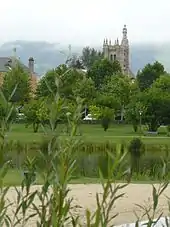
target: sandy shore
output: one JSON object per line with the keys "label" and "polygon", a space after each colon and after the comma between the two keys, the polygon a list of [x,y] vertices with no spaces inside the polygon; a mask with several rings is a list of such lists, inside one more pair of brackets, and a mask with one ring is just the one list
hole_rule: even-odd
{"label": "sandy shore", "polygon": [[[135,204],[139,204],[142,205],[146,202],[152,198],[152,189],[151,185],[147,184],[130,184],[125,188],[120,191],[126,193],[124,197],[121,199],[115,204],[115,208],[112,210],[112,214],[114,214],[119,213],[114,222],[115,226],[116,225],[133,222],[137,219],[136,218],[134,214],[134,210],[138,212],[139,215],[140,213]],[[102,189],[100,185],[96,184],[90,184],[82,185],[84,184],[78,185],[68,185],[71,190],[69,196],[74,198],[74,200],[73,204],[76,206],[73,211],[75,214],[79,214],[81,217],[83,223],[84,217],[84,212],[87,208],[94,212],[96,205],[95,197],[96,193],[97,192],[101,194],[102,194]],[[165,192],[161,197],[159,203],[159,207],[164,213],[164,215],[167,215],[168,211],[167,200],[164,195],[170,195],[170,187],[169,185]],[[16,194],[15,189],[11,188],[8,193],[7,197],[11,202],[15,200],[16,198]],[[31,222],[29,222],[28,226],[30,226],[34,227],[35,225],[36,218],[33,218]],[[33,192],[36,189],[40,188],[40,186],[33,186],[32,188]],[[12,216],[12,211],[14,208],[14,206],[11,206],[10,211],[10,212]]]}

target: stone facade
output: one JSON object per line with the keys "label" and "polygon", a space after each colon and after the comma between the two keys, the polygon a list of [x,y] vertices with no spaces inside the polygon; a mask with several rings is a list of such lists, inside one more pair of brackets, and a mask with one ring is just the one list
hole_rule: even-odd
{"label": "stone facade", "polygon": [[125,24],[123,30],[123,36],[120,44],[118,38],[113,45],[111,41],[112,40],[105,39],[103,45],[103,49],[104,57],[110,60],[111,61],[118,60],[122,68],[123,73],[128,75],[132,75],[130,68],[129,55],[129,44],[127,36],[127,28]]}

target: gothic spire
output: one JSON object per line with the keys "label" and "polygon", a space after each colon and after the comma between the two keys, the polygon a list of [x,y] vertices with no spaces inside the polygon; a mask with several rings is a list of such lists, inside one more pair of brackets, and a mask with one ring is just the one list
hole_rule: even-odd
{"label": "gothic spire", "polygon": [[123,38],[126,39],[127,39],[127,29],[126,25],[124,25],[123,32]]}
{"label": "gothic spire", "polygon": [[127,29],[126,25],[124,25],[123,30],[123,36],[121,44],[125,46],[128,46],[128,42],[127,33]]}

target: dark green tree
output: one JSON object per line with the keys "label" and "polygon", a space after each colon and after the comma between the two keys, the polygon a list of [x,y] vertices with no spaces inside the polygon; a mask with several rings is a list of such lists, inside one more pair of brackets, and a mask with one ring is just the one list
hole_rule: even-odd
{"label": "dark green tree", "polygon": [[[29,101],[31,93],[30,78],[30,77],[29,73],[25,72],[23,68],[19,65],[16,65],[16,67],[14,67],[8,72],[5,75],[2,87],[2,90],[7,100],[8,100],[13,103],[24,104],[24,103]],[[13,94],[11,98],[11,96],[12,92]]]}
{"label": "dark green tree", "polygon": [[140,90],[143,91],[149,88],[150,88],[150,87],[156,79],[158,79],[160,76],[165,74],[166,73],[163,65],[157,61],[155,63],[151,64],[147,64],[142,70],[137,73],[137,79],[139,86]]}
{"label": "dark green tree", "polygon": [[31,126],[32,124],[34,133],[37,133],[40,125],[42,122],[42,124],[49,119],[49,111],[47,107],[46,102],[42,99],[36,99],[32,100],[28,103],[24,105],[24,107],[23,111],[25,115],[26,125],[27,128],[30,124]]}
{"label": "dark green tree", "polygon": [[101,59],[103,60],[99,60],[94,63],[91,68],[88,72],[88,76],[94,81],[96,89],[101,89],[103,85],[107,79],[114,75],[120,74],[121,72],[121,67],[118,61],[116,61],[112,62],[106,59]]}
{"label": "dark green tree", "polygon": [[170,118],[169,119],[170,105],[170,94],[167,92],[161,92],[161,90],[154,87],[152,87],[147,91],[143,92],[141,96],[140,97],[140,101],[145,108],[145,113],[142,117],[144,123],[148,126],[148,130],[150,131],[154,131],[155,132],[163,122],[166,117],[167,120],[167,116],[169,120]]}
{"label": "dark green tree", "polygon": [[50,70],[41,78],[37,87],[37,93],[36,91],[37,97],[45,97],[53,95],[51,94],[56,94],[57,90],[56,82],[59,80],[62,80],[62,77],[70,71],[66,65],[61,65],[54,69]]}
{"label": "dark green tree", "polygon": [[108,79],[104,85],[102,91],[107,95],[111,97],[115,97],[116,100],[119,105],[119,110],[121,114],[121,121],[123,121],[124,116],[124,112],[126,107],[128,104],[130,100],[131,92],[131,88],[132,84],[130,79],[128,76],[124,75],[116,75],[109,78]]}
{"label": "dark green tree", "polygon": [[92,66],[96,60],[100,60],[103,59],[103,53],[94,49],[95,48],[86,47],[84,48],[83,49],[81,59],[84,67],[89,70]]}

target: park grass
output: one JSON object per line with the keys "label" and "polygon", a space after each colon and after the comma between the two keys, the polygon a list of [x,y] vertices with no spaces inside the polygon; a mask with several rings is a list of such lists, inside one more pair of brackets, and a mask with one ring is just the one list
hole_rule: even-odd
{"label": "park grass", "polygon": [[[24,178],[24,175],[23,170],[15,169],[10,169],[7,173],[5,177],[4,178],[4,186],[9,187],[11,187],[20,186]],[[73,177],[70,182],[70,184],[99,184],[101,183],[101,179],[100,178],[90,177]],[[131,183],[136,184],[155,184],[160,182],[157,180],[152,180],[146,177],[142,178],[144,179],[141,178],[141,180],[137,179],[136,180],[134,179],[131,180]],[[34,184],[39,185],[43,185],[43,183],[44,183],[42,179],[38,174],[36,177],[36,180]],[[124,181],[116,180],[117,183],[127,183]]]}
{"label": "park grass", "polygon": [[[7,173],[5,177],[4,178],[4,186],[17,186],[21,185],[22,182],[24,178],[24,175],[23,170],[15,169],[10,169]],[[73,178],[70,183],[73,184],[95,184],[100,183],[100,179],[98,178],[81,177],[73,177]],[[37,175],[35,184],[38,185],[42,185],[44,183],[42,179],[39,175]]]}
{"label": "park grass", "polygon": [[[164,127],[160,127],[158,135],[146,136],[145,137],[143,133],[135,133],[131,125],[127,125],[119,124],[111,125],[108,131],[104,132],[104,131],[101,126],[102,125],[90,124],[83,124],[80,126],[80,130],[82,134],[82,136],[77,137],[81,138],[85,141],[95,142],[97,143],[102,142],[109,141],[116,144],[117,143],[128,142],[133,139],[132,138],[136,137],[140,137],[143,141],[143,143],[157,145],[155,144],[163,145],[167,144],[168,146],[170,143],[170,139],[166,134],[166,128]],[[38,133],[34,133],[32,127],[25,128],[25,124],[13,124],[9,133],[8,134],[8,138],[15,141],[19,140],[19,141],[27,143],[39,142],[43,140],[45,134],[42,128],[40,128]],[[63,125],[59,125],[58,132],[61,137],[65,136],[61,129],[64,129]],[[47,133],[48,135],[48,130]]]}

